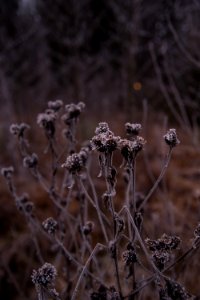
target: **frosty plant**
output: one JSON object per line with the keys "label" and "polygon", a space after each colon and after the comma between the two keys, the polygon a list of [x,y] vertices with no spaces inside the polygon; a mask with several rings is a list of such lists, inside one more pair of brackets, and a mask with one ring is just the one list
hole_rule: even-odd
{"label": "frosty plant", "polygon": [[[116,136],[110,129],[108,123],[104,122],[99,123],[91,140],[82,146],[76,139],[77,124],[85,106],[82,102],[64,105],[63,101],[58,100],[48,102],[48,108],[37,116],[37,122],[47,142],[45,149],[48,163],[45,167],[40,159],[41,154],[33,152],[27,134],[31,127],[24,123],[11,125],[10,132],[17,138],[24,168],[30,173],[52,202],[52,209],[48,209],[49,216],[42,219],[42,213],[37,213],[37,206],[34,202],[34,195],[23,194],[19,195],[15,184],[15,171],[12,166],[2,169],[2,174],[5,178],[10,192],[14,199],[18,209],[25,217],[35,249],[36,256],[34,262],[38,266],[32,273],[32,281],[35,286],[39,300],[56,299],[89,299],[93,300],[100,299],[108,300],[137,299],[137,295],[142,295],[144,288],[149,288],[149,292],[162,299],[189,299],[190,295],[182,285],[175,280],[175,267],[184,261],[199,248],[200,243],[199,224],[195,230],[191,246],[181,254],[177,254],[181,246],[181,238],[174,233],[170,235],[164,232],[162,236],[155,239],[148,237],[148,228],[144,228],[145,207],[166,173],[174,148],[180,143],[175,129],[169,129],[163,138],[168,150],[159,175],[145,196],[137,190],[136,163],[141,151],[146,147],[146,142],[140,134],[142,130],[141,124],[135,123],[125,123],[125,129],[126,137]],[[125,183],[123,183],[123,196],[118,196],[117,180],[122,183],[120,177],[121,172],[125,173]],[[98,154],[99,167],[99,175],[94,178],[94,172],[98,173],[93,165]],[[113,158],[116,152],[121,155],[121,161],[114,166]],[[54,287],[57,275],[58,288]],[[151,290],[151,283],[155,285],[155,289]],[[97,182],[101,182],[100,189]]]}

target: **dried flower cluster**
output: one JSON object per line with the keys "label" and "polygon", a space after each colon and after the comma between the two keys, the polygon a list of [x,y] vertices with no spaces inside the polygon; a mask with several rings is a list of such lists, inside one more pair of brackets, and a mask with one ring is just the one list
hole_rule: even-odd
{"label": "dried flower cluster", "polygon": [[161,271],[163,270],[166,265],[167,261],[168,263],[170,259],[170,254],[166,251],[161,251],[155,250],[157,251],[153,251],[152,256],[152,258],[157,268]]}
{"label": "dried flower cluster", "polygon": [[89,148],[85,147],[81,149],[79,153],[73,153],[72,155],[68,156],[65,163],[61,165],[63,166],[62,167],[67,169],[71,174],[76,174],[82,171],[83,169],[86,165],[88,157],[89,151],[90,151]]}
{"label": "dried flower cluster", "polygon": [[170,259],[170,252],[178,248],[181,242],[181,240],[179,237],[175,236],[169,236],[165,234],[163,234],[162,237],[157,240],[152,240],[147,238],[145,241],[148,247],[152,252],[152,258],[155,264],[159,270],[163,270],[166,264]]}
{"label": "dried flower cluster", "polygon": [[44,221],[43,221],[42,225],[44,230],[50,235],[54,235],[56,232],[58,228],[58,222],[54,219],[51,217],[48,218]]}
{"label": "dried flower cluster", "polygon": [[31,128],[30,127],[29,125],[25,123],[20,123],[22,124],[13,124],[10,126],[10,130],[11,134],[15,135],[19,137],[23,137],[26,130]]}
{"label": "dried flower cluster", "polygon": [[32,213],[34,205],[33,202],[32,203],[29,199],[29,196],[27,194],[23,194],[22,196],[16,198],[16,205],[19,211],[23,212],[23,213],[31,215],[30,214]]}
{"label": "dried flower cluster", "polygon": [[145,241],[147,245],[151,251],[162,250],[171,251],[169,250],[174,250],[178,248],[181,242],[181,239],[177,236],[170,236],[166,234],[163,234],[162,237],[157,240],[152,240],[147,238]]}
{"label": "dried flower cluster", "polygon": [[125,124],[125,128],[127,135],[132,136],[130,137],[134,137],[138,135],[142,128],[141,124],[134,123],[132,124],[128,122],[128,123]]}
{"label": "dried flower cluster", "polygon": [[125,139],[121,139],[119,142],[119,147],[121,151],[121,153],[125,160],[129,163],[131,163],[138,153],[139,152],[142,150],[145,143],[145,141],[142,137],[138,137],[138,135],[133,141]]}
{"label": "dried flower cluster", "polygon": [[43,113],[39,114],[37,118],[37,123],[38,123],[40,127],[44,128],[46,134],[48,138],[53,138],[55,134],[55,123],[57,116],[57,115],[53,109],[48,109]]}
{"label": "dried flower cluster", "polygon": [[57,271],[55,267],[51,264],[49,263],[45,263],[43,266],[36,271],[37,270],[33,270],[32,277],[31,275],[32,280],[35,285],[38,285],[46,287],[53,285],[56,277],[57,275]]}
{"label": "dried flower cluster", "polygon": [[[48,144],[48,173],[42,169],[42,161],[39,156],[23,143],[24,132],[29,126],[23,123],[19,125],[15,124],[11,125],[11,133],[19,137],[18,141],[21,146],[21,155],[25,172],[32,174],[48,196],[53,206],[52,217],[45,216],[43,223],[33,209],[33,203],[26,194],[18,196],[13,177],[14,167],[2,168],[1,173],[5,178],[18,209],[23,213],[31,231],[31,238],[35,247],[34,258],[42,265],[38,270],[34,270],[31,277],[40,300],[52,299],[56,300],[65,299],[117,300],[130,299],[140,298],[144,286],[151,288],[150,283],[154,282],[155,288],[154,293],[163,300],[177,299],[186,300],[190,296],[182,285],[170,278],[171,274],[170,270],[179,263],[200,245],[200,224],[194,231],[195,238],[191,249],[179,256],[178,251],[173,251],[180,247],[181,240],[178,236],[164,234],[157,240],[146,238],[149,227],[144,228],[145,212],[144,206],[155,190],[162,179],[169,163],[172,150],[179,142],[175,129],[170,129],[163,138],[169,147],[167,158],[159,176],[155,181],[150,191],[144,194],[138,191],[136,176],[137,155],[143,148],[146,142],[143,137],[139,136],[142,126],[137,123],[125,123],[125,130],[126,138],[117,137],[110,129],[108,123],[104,122],[99,123],[89,145],[81,148],[76,139],[76,128],[79,117],[85,106],[82,102],[66,105],[60,100],[48,101],[48,107],[44,113],[38,115],[37,122],[44,130]],[[96,182],[93,177],[93,157],[92,150],[98,154],[103,184],[96,187]],[[61,290],[61,298],[54,287],[57,271],[53,264],[43,263],[50,256],[58,268],[60,276],[59,286]],[[63,144],[57,139],[58,125],[60,130],[65,129],[64,134],[67,139],[67,149],[65,148],[66,139],[62,140]],[[126,172],[126,183],[120,181],[120,191],[118,196],[117,178],[122,172]],[[114,156],[117,151],[123,158],[121,169],[114,166],[117,161]],[[63,154],[67,157],[63,164]],[[43,252],[42,245],[46,247]],[[114,201],[117,194],[118,200]]]}
{"label": "dried flower cluster", "polygon": [[93,150],[97,150],[98,152],[105,153],[111,153],[117,149],[120,138],[117,136],[115,136],[113,132],[109,129],[108,124],[104,122],[100,123],[99,124],[95,131],[96,135],[92,138],[91,142]]}
{"label": "dried flower cluster", "polygon": [[4,176],[6,179],[10,179],[12,176],[14,172],[14,170],[13,166],[9,166],[11,167],[6,167],[1,169],[1,173],[3,177]]}
{"label": "dried flower cluster", "polygon": [[174,281],[169,279],[170,280],[166,280],[166,290],[165,288],[166,294],[171,298],[169,299],[175,300],[179,299],[184,300],[191,299],[191,297],[187,292],[185,288],[180,284]]}
{"label": "dried flower cluster", "polygon": [[82,102],[80,102],[77,104],[72,103],[65,106],[65,110],[66,112],[62,117],[62,119],[66,125],[70,125],[71,123],[71,122],[75,121],[75,123],[78,119],[81,113],[84,109],[85,108],[85,104]]}
{"label": "dried flower cluster", "polygon": [[177,138],[176,129],[169,129],[169,131],[164,135],[164,139],[167,145],[168,145],[172,148],[176,146],[180,143],[179,139]]}
{"label": "dried flower cluster", "polygon": [[87,221],[85,225],[82,227],[82,231],[85,236],[86,236],[92,233],[92,232],[94,228],[94,223],[90,221]]}
{"label": "dried flower cluster", "polygon": [[63,101],[61,100],[57,100],[53,101],[49,101],[48,104],[49,109],[54,110],[56,112],[60,110],[63,105]]}
{"label": "dried flower cluster", "polygon": [[37,166],[38,162],[38,158],[37,154],[33,153],[34,154],[29,155],[25,157],[24,156],[23,163],[24,167],[27,168],[35,168]]}
{"label": "dried flower cluster", "polygon": [[123,259],[125,263],[126,266],[129,266],[137,262],[138,260],[137,255],[135,249],[135,248],[130,242],[127,246],[127,250],[123,252]]}

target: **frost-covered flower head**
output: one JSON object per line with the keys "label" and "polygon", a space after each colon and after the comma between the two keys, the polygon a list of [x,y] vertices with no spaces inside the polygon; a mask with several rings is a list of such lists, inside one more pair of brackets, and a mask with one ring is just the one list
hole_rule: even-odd
{"label": "frost-covered flower head", "polygon": [[56,112],[60,110],[60,109],[63,105],[63,101],[61,100],[57,100],[53,101],[49,101],[48,104],[49,109],[51,109],[55,111]]}
{"label": "frost-covered flower head", "polygon": [[93,150],[97,150],[98,152],[105,153],[112,153],[113,151],[117,149],[120,138],[119,137],[114,135],[114,134],[109,128],[107,123],[105,122],[100,122],[98,126],[95,131],[96,135],[92,138],[91,143]]}
{"label": "frost-covered flower head", "polygon": [[10,179],[12,176],[14,172],[14,170],[13,166],[8,166],[10,167],[5,167],[1,169],[1,171],[2,177],[3,175],[6,179]]}
{"label": "frost-covered flower head", "polygon": [[25,123],[20,123],[22,124],[11,124],[10,129],[10,133],[19,137],[23,137],[24,135],[25,130],[30,129],[30,126],[29,125]]}
{"label": "frost-covered flower head", "polygon": [[38,158],[37,154],[33,153],[34,154],[29,155],[25,157],[24,156],[23,163],[24,167],[27,168],[33,168],[37,166],[38,162]]}
{"label": "frost-covered flower head", "polygon": [[136,137],[139,133],[142,127],[141,124],[135,123],[129,123],[129,122],[125,124],[125,127],[127,135],[134,137]]}
{"label": "frost-covered flower head", "polygon": [[121,152],[122,155],[127,162],[131,162],[135,157],[143,148],[146,142],[145,141],[142,137],[137,136],[133,141],[132,141],[125,139],[121,139],[119,143],[119,145]]}
{"label": "frost-covered flower head", "polygon": [[169,129],[167,133],[164,135],[164,139],[167,145],[168,145],[172,148],[179,144],[180,142],[178,138],[176,133],[176,129]]}
{"label": "frost-covered flower head", "polygon": [[56,269],[53,265],[49,263],[45,263],[43,266],[36,271],[37,270],[33,270],[32,277],[31,275],[32,281],[35,285],[44,286],[42,287],[47,287],[50,285],[54,284],[55,279],[57,274],[57,270]]}
{"label": "frost-covered flower head", "polygon": [[46,134],[49,138],[53,138],[53,137],[55,133],[55,123],[57,116],[57,115],[53,109],[48,109],[44,112],[46,113],[40,113],[37,118],[37,123],[38,123],[40,127],[44,128]]}
{"label": "frost-covered flower head", "polygon": [[76,121],[79,117],[81,113],[85,107],[85,104],[82,102],[77,103],[79,104],[73,104],[75,103],[68,104],[65,106],[65,110],[66,112],[62,117],[62,119],[66,125],[70,125],[73,120]]}
{"label": "frost-covered flower head", "polygon": [[64,164],[62,164],[62,167],[66,168],[71,174],[75,174],[80,172],[86,165],[86,163],[88,159],[90,149],[87,147],[83,147],[80,151],[79,153],[73,153],[72,155],[68,156]]}
{"label": "frost-covered flower head", "polygon": [[58,228],[58,224],[56,220],[51,217],[47,218],[44,222],[43,220],[42,226],[45,231],[50,235],[54,235]]}

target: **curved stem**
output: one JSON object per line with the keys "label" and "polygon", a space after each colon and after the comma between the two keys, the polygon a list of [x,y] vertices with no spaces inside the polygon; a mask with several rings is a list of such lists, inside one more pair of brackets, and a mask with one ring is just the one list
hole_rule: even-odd
{"label": "curved stem", "polygon": [[86,189],[80,176],[78,177],[80,182],[81,186],[82,187],[85,194],[90,202],[96,210],[99,220],[102,230],[106,243],[108,243],[109,240],[108,237],[105,227],[104,223],[103,222],[101,211],[98,203],[98,200],[95,196],[94,199],[95,202],[93,202],[93,200],[89,195]]}
{"label": "curved stem", "polygon": [[145,255],[148,262],[149,263],[156,274],[161,276],[164,277],[165,277],[158,269],[150,258],[149,254],[145,246],[140,234],[136,225],[132,216],[131,215],[131,214],[127,206],[124,206],[120,212],[121,213],[122,213],[124,209],[126,211],[128,216],[130,219],[132,225],[134,229],[138,240]]}
{"label": "curved stem", "polygon": [[173,148],[169,147],[169,151],[168,153],[165,161],[160,174],[153,186],[150,190],[148,194],[146,196],[144,200],[141,205],[140,205],[138,210],[140,210],[144,207],[151,196],[158,186],[160,182],[164,176],[168,167],[171,157],[172,151]]}
{"label": "curved stem", "polygon": [[98,249],[104,247],[102,248],[107,248],[103,245],[98,243],[94,248],[92,252],[86,262],[84,266],[85,267],[83,267],[77,282],[71,298],[71,300],[75,300],[78,292],[79,287],[83,278],[84,274],[85,273],[90,262],[93,258],[93,257]]}

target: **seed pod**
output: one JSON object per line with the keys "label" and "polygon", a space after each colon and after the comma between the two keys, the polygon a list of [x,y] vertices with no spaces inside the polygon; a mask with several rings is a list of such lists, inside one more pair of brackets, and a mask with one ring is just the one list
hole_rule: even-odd
{"label": "seed pod", "polygon": [[32,168],[36,167],[36,166],[38,162],[38,156],[34,153],[30,155],[25,157],[23,160],[23,164],[25,168]]}
{"label": "seed pod", "polygon": [[48,104],[49,109],[51,109],[55,111],[56,112],[60,110],[60,109],[63,105],[63,101],[61,100],[57,100],[53,101],[49,101]]}
{"label": "seed pod", "polygon": [[11,124],[10,129],[10,133],[14,135],[17,135],[19,137],[23,137],[24,135],[25,130],[30,128],[30,126],[29,125],[25,123],[20,123],[22,124]]}
{"label": "seed pod", "polygon": [[169,129],[169,131],[164,135],[164,139],[167,145],[168,145],[172,148],[179,144],[180,142],[178,138],[177,139],[176,129]]}
{"label": "seed pod", "polygon": [[5,167],[1,169],[1,173],[3,177],[4,176],[6,179],[10,179],[12,176],[14,172],[14,170],[13,166],[9,166],[11,167]]}
{"label": "seed pod", "polygon": [[44,230],[50,235],[55,235],[56,232],[58,228],[58,224],[56,220],[51,217],[48,218],[44,221],[43,221],[42,225]]}
{"label": "seed pod", "polygon": [[126,131],[127,135],[134,137],[136,137],[139,133],[142,127],[141,124],[134,123],[130,124],[132,123],[126,123],[125,126]]}
{"label": "seed pod", "polygon": [[82,230],[83,234],[87,236],[88,235],[92,233],[90,232],[92,232],[94,227],[94,223],[90,221],[89,221],[83,226]]}
{"label": "seed pod", "polygon": [[51,264],[49,263],[45,263],[43,266],[36,271],[37,270],[33,270],[32,277],[31,275],[32,281],[35,285],[39,285],[44,287],[48,287],[50,285],[54,284],[55,278],[57,274],[56,268]]}

